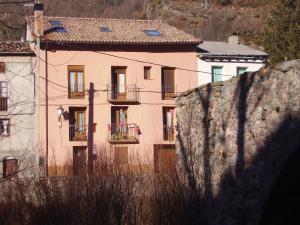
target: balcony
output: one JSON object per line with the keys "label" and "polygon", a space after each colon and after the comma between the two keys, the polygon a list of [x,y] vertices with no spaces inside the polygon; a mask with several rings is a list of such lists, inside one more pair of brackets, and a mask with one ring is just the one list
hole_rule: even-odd
{"label": "balcony", "polygon": [[174,99],[176,95],[175,91],[175,87],[171,86],[162,86],[162,100],[170,100]]}
{"label": "balcony", "polygon": [[127,85],[107,85],[107,96],[108,102],[117,104],[120,103],[127,103],[138,104],[139,102],[139,89],[136,84],[129,84]]}
{"label": "balcony", "polygon": [[6,97],[0,97],[0,111],[7,111],[8,109],[8,98]]}
{"label": "balcony", "polygon": [[88,126],[86,125],[80,125],[82,126],[74,125],[69,125],[69,140],[72,141],[87,141],[87,134]]}
{"label": "balcony", "polygon": [[108,124],[108,142],[113,143],[139,143],[139,133],[140,135],[139,127],[135,124],[126,124],[122,125],[111,123],[113,124]]}
{"label": "balcony", "polygon": [[175,140],[174,136],[175,138],[175,126],[173,126],[163,125],[163,136],[165,141],[173,141]]}
{"label": "balcony", "polygon": [[85,92],[84,85],[72,85],[70,86],[69,84],[68,93],[68,98],[71,99],[83,99],[85,96]]}

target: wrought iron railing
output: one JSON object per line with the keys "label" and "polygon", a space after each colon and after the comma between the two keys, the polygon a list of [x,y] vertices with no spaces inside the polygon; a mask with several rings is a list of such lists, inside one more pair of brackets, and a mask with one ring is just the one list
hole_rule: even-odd
{"label": "wrought iron railing", "polygon": [[139,89],[136,84],[128,84],[126,85],[107,85],[107,98],[109,102],[139,102]]}
{"label": "wrought iron railing", "polygon": [[168,99],[172,99],[174,98],[176,94],[176,90],[175,87],[171,86],[167,86],[163,85],[162,88],[162,99],[164,100]]}
{"label": "wrought iron railing", "polygon": [[120,124],[110,123],[112,124],[108,124],[108,141],[111,142],[139,142],[140,129],[138,125],[133,123],[131,124]]}
{"label": "wrought iron railing", "polygon": [[69,85],[68,90],[68,94],[69,98],[81,98],[85,96],[85,92],[84,85]]}
{"label": "wrought iron railing", "polygon": [[7,111],[8,109],[8,98],[6,97],[0,97],[0,111]]}
{"label": "wrought iron railing", "polygon": [[72,141],[87,141],[87,134],[88,126],[86,125],[69,125],[69,140]]}

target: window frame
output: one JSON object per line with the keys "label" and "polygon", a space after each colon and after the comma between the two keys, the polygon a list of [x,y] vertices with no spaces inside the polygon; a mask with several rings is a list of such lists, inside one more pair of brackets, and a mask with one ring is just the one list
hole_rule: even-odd
{"label": "window frame", "polygon": [[[152,67],[150,66],[144,66],[144,80],[151,80],[151,71]],[[147,72],[149,73],[146,73]]]}
{"label": "window frame", "polygon": [[0,63],[0,73],[5,73],[6,71],[6,62],[2,61]]}
{"label": "window frame", "polygon": [[[8,82],[6,81],[0,81],[0,111],[7,111],[8,109]],[[7,90],[3,92],[3,91],[1,90],[5,89]],[[5,94],[2,97],[2,95],[4,92]],[[3,85],[4,83],[5,84],[4,86],[6,87],[3,87]]]}
{"label": "window frame", "polygon": [[[82,65],[69,65],[68,68],[68,98],[71,99],[84,99],[85,97],[85,73],[84,66]],[[82,83],[83,91],[79,91],[78,78],[78,73],[80,73],[81,71],[83,79]],[[75,87],[73,92],[71,92],[71,73],[75,73],[75,82],[74,87]]]}
{"label": "window frame", "polygon": [[[5,157],[3,160],[3,177],[8,177],[12,176],[17,175],[17,174],[19,170],[19,162],[18,158],[12,157]],[[12,173],[8,173],[8,169],[9,169],[7,166],[9,161],[14,161],[15,163],[15,168],[13,172]]]}
{"label": "window frame", "polygon": [[[222,66],[215,65],[211,66],[211,78],[212,82],[218,82],[223,80],[222,77],[223,73],[222,75],[223,66]],[[217,74],[215,75],[219,75],[221,80],[215,80],[214,77],[215,74],[213,72],[215,68],[221,69],[221,74]]]}
{"label": "window frame", "polygon": [[[10,136],[10,119],[5,118],[1,118],[0,121],[0,137],[6,137]],[[7,134],[1,134],[4,132],[4,128],[3,127],[3,132],[2,130],[2,126],[4,127],[4,126],[2,121],[7,121]]]}
{"label": "window frame", "polygon": [[[163,106],[162,108],[163,130],[163,140],[166,141],[174,141],[175,139],[175,107],[167,107]],[[171,128],[167,128],[168,124],[167,113],[170,112],[171,114]],[[167,129],[171,129],[171,133],[168,132]]]}
{"label": "window frame", "polygon": [[[237,66],[236,69],[236,74],[237,76],[242,74],[246,72],[247,72],[248,68],[249,67],[243,66]],[[245,69],[245,71],[243,73],[239,74],[239,69]]]}
{"label": "window frame", "polygon": [[[161,70],[161,80],[162,100],[173,100],[176,94],[176,68],[172,67],[162,67]],[[166,71],[169,70],[173,72],[172,85],[170,86],[173,86],[168,88],[172,89],[171,88],[174,90],[172,91],[166,91],[165,76],[164,70],[165,71]]]}

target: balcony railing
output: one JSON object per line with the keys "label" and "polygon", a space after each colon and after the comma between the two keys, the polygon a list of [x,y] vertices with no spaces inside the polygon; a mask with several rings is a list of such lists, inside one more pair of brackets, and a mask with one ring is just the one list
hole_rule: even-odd
{"label": "balcony railing", "polygon": [[8,98],[6,97],[0,97],[0,111],[7,111],[8,107]]}
{"label": "balcony railing", "polygon": [[165,100],[169,100],[174,98],[176,94],[175,89],[175,87],[163,86],[162,87],[162,99]]}
{"label": "balcony railing", "polygon": [[68,97],[71,98],[84,98],[85,94],[85,92],[84,85],[69,85],[68,90]]}
{"label": "balcony railing", "polygon": [[139,89],[136,84],[130,84],[126,85],[107,85],[107,97],[108,101],[113,103],[113,102],[117,103],[120,102],[122,103],[123,102],[138,103],[139,101]]}
{"label": "balcony railing", "polygon": [[108,124],[108,140],[109,142],[118,143],[124,143],[122,142],[129,143],[138,143],[139,141],[139,137],[140,133],[139,126],[138,126],[135,124],[125,124],[121,125],[112,123],[113,124]]}
{"label": "balcony railing", "polygon": [[173,141],[175,140],[174,136],[175,138],[175,126],[173,126],[163,125],[163,132],[164,140],[167,141]]}
{"label": "balcony railing", "polygon": [[87,134],[88,126],[86,125],[69,125],[69,140],[72,141],[87,141]]}

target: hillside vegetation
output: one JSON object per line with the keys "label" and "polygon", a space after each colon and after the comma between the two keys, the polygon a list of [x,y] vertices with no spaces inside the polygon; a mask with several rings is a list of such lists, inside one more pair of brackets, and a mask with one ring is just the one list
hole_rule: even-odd
{"label": "hillside vegetation", "polygon": [[[87,0],[83,1],[79,0],[44,0],[46,15],[61,16],[92,17],[121,18],[162,19],[168,23],[204,39],[209,40],[224,41],[231,32],[238,32],[245,40],[261,32],[263,20],[270,10],[271,0],[266,0],[262,1],[256,0],[213,0],[210,8],[205,7],[205,2],[210,0]],[[11,38],[15,39],[19,37],[23,29],[22,24],[25,24],[24,15],[32,15],[32,11],[31,7],[25,7],[21,4],[11,4],[9,5],[1,5],[1,9],[2,15],[0,19],[1,33],[2,38]]]}

